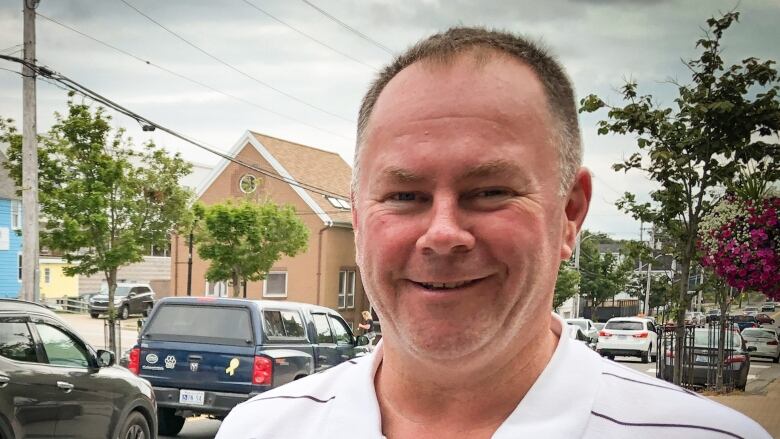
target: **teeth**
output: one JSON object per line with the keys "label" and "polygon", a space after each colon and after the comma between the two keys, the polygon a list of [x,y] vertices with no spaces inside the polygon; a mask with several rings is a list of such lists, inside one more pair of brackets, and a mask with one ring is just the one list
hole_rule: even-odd
{"label": "teeth", "polygon": [[425,287],[431,289],[450,289],[459,287],[466,284],[470,283],[472,281],[459,281],[461,282],[443,283],[420,283]]}

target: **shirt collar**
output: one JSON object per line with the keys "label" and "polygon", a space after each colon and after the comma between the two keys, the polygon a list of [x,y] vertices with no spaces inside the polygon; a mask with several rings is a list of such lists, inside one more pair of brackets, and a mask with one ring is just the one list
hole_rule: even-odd
{"label": "shirt collar", "polygon": [[[493,439],[504,439],[520,437],[543,437],[549,439],[581,437],[584,433],[601,379],[601,361],[582,344],[573,340],[562,331],[568,327],[561,317],[552,312],[550,329],[558,336],[558,344],[548,364],[516,408],[493,435]],[[374,385],[374,377],[383,357],[383,344],[380,340],[370,357],[357,362],[354,370],[346,376],[353,378],[341,380],[334,403],[330,428],[325,437],[343,437],[343,428],[348,425],[366,437],[383,437],[381,431],[381,418]]]}

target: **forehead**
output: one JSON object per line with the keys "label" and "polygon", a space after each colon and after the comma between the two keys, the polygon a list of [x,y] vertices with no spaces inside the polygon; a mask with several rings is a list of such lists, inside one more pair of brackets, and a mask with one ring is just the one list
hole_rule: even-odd
{"label": "forehead", "polygon": [[482,118],[508,127],[533,124],[549,128],[552,122],[544,89],[535,72],[526,64],[511,56],[493,51],[482,51],[462,54],[447,61],[421,60],[409,66],[397,74],[386,86],[378,98],[369,121],[366,138],[390,136],[396,128],[420,121],[453,118]]}

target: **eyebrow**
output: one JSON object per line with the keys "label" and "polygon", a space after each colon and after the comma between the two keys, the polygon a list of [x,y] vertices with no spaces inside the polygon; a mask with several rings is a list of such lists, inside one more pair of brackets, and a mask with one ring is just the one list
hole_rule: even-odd
{"label": "eyebrow", "polygon": [[[482,163],[470,168],[458,176],[458,180],[477,179],[498,176],[521,176],[523,181],[527,183],[527,177],[521,167],[514,163],[503,159],[498,159]],[[381,172],[381,179],[386,179],[398,183],[418,183],[430,179],[423,175],[418,174],[406,168],[396,167],[388,167]]]}

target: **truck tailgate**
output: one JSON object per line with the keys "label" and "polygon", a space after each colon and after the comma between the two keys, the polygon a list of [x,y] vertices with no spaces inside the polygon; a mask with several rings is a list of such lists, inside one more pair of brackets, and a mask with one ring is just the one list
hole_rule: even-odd
{"label": "truck tailgate", "polygon": [[252,389],[252,377],[254,357],[254,346],[241,347],[225,345],[163,341],[142,342],[140,354],[140,376],[148,380],[155,386],[242,393],[248,394]]}

